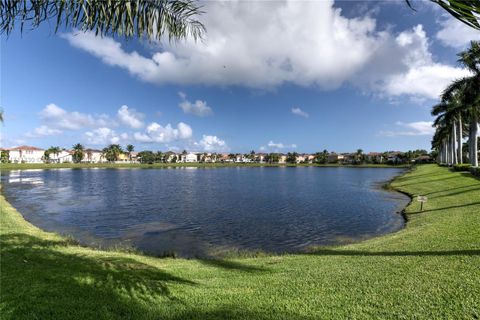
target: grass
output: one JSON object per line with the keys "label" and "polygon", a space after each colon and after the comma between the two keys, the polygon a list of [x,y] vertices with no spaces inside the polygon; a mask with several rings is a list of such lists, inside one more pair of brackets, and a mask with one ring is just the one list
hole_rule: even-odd
{"label": "grass", "polygon": [[69,240],[54,234],[44,232],[26,222],[19,213],[6,202],[4,198],[0,198],[1,212],[0,238],[1,244],[1,284],[0,314],[2,319],[412,319],[480,319],[480,181],[467,173],[453,172],[435,165],[424,165],[393,181],[393,187],[413,195],[426,195],[428,199],[424,212],[419,212],[419,202],[413,201],[406,210],[409,221],[405,229],[396,233],[354,244],[336,247],[317,248],[308,254],[265,256],[219,260],[160,259],[132,253],[95,250],[77,246]]}
{"label": "grass", "polygon": [[329,164],[301,164],[255,163],[230,163],[156,163],[152,164],[130,163],[64,163],[56,164],[34,163],[0,163],[0,170],[10,170],[33,169],[47,169],[70,168],[167,168],[190,167],[212,168],[221,167],[271,167],[286,166],[290,167],[301,166],[341,167],[359,167],[378,168],[393,167],[397,168],[408,167],[410,165],[367,164],[353,165]]}

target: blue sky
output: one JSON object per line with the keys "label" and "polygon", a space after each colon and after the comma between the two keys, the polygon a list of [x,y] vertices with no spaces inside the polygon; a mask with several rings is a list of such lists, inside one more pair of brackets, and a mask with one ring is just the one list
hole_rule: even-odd
{"label": "blue sky", "polygon": [[452,80],[466,74],[456,63],[456,53],[464,48],[469,40],[480,39],[480,32],[469,29],[429,3],[418,1],[416,13],[409,9],[403,1],[373,2],[283,2],[205,2],[205,13],[201,18],[208,30],[204,42],[187,41],[173,44],[103,37],[68,29],[55,35],[49,25],[43,25],[40,29],[13,34],[1,40],[1,105],[5,111],[5,123],[2,129],[2,145],[6,147],[25,144],[43,147],[58,146],[69,148],[78,141],[89,147],[101,148],[110,143],[133,144],[137,149],[247,152],[251,150],[270,152],[279,151],[316,152],[324,149],[340,152],[362,149],[366,151],[429,149],[432,132],[430,110],[442,88]]}

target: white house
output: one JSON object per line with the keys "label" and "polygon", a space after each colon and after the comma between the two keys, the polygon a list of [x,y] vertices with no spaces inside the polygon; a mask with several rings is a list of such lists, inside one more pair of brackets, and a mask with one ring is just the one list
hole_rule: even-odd
{"label": "white house", "polygon": [[50,154],[50,162],[55,163],[61,163],[72,162],[72,152],[71,152],[67,150],[63,150],[58,153],[54,153]]}
{"label": "white house", "polygon": [[187,153],[189,154],[185,155],[184,162],[196,162],[198,161],[197,156],[196,154],[192,153]]}
{"label": "white house", "polygon": [[[103,155],[102,151],[93,149],[86,149],[84,152],[84,156],[81,162],[97,163],[107,162]],[[128,155],[124,155],[124,159],[125,157],[128,161]]]}
{"label": "white house", "polygon": [[30,146],[20,146],[14,148],[8,149],[9,153],[9,161],[13,163],[43,163],[44,152],[45,150],[36,147]]}

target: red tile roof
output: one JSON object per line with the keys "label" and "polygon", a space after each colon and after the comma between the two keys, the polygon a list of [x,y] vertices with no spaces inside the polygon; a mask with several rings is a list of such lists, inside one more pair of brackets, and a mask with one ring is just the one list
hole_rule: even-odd
{"label": "red tile roof", "polygon": [[17,147],[9,149],[12,150],[24,150],[39,151],[43,151],[44,149],[39,148],[32,146],[19,146]]}

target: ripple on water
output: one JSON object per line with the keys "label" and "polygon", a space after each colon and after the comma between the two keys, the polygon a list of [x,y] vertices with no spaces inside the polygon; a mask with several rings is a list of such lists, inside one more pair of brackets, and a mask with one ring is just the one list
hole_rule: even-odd
{"label": "ripple on water", "polygon": [[333,168],[299,167],[295,168],[237,168],[158,170],[60,170],[10,171],[1,177],[7,199],[31,222],[46,230],[69,234],[87,244],[119,245],[127,244],[152,254],[175,253],[182,256],[204,256],[231,250],[257,250],[273,252],[292,252],[304,250],[311,246],[337,244],[395,231],[403,227],[404,219],[399,213],[409,200],[406,196],[378,188],[382,184],[401,173],[402,169]]}

